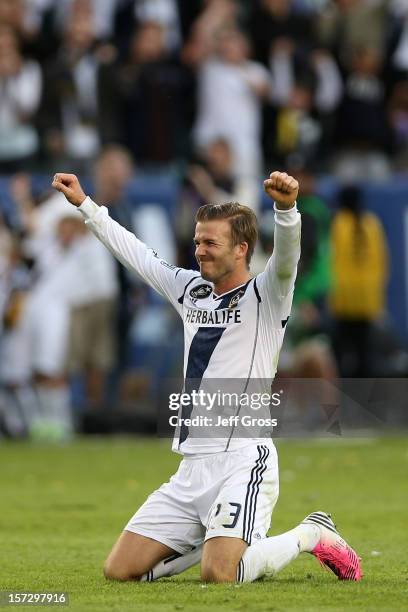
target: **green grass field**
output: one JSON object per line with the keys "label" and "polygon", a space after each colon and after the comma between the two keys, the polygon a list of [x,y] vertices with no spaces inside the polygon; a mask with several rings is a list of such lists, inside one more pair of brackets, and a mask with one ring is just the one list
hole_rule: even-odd
{"label": "green grass field", "polygon": [[179,462],[179,457],[169,451],[169,442],[138,439],[84,439],[64,447],[4,443],[0,445],[0,496],[1,520],[0,543],[0,590],[27,591],[68,591],[70,598],[70,610],[164,611],[245,610],[408,610],[408,438],[397,437],[382,439],[303,441],[280,441],[278,445],[281,477],[281,494],[273,518],[272,534],[282,532],[293,526],[312,510],[332,511],[340,531],[363,558],[364,578],[360,583],[339,582],[334,575],[321,569],[317,561],[311,555],[302,555],[274,579],[243,585],[200,585],[198,567],[174,578],[146,584],[106,582],[100,573],[104,558],[127,520],[150,492],[170,476]]}

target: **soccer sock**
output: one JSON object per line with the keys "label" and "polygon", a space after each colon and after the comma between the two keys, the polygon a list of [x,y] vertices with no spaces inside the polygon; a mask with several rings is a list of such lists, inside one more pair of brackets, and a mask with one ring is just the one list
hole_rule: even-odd
{"label": "soccer sock", "polygon": [[315,547],[319,541],[321,533],[320,529],[318,525],[312,524],[300,524],[288,533],[293,533],[298,537],[299,552],[311,552]]}
{"label": "soccer sock", "polygon": [[13,437],[19,437],[23,435],[26,430],[23,416],[14,390],[6,388],[2,390],[3,417],[7,432]]}
{"label": "soccer sock", "polygon": [[37,395],[29,384],[25,384],[15,390],[16,398],[23,414],[25,423],[27,427],[28,431],[30,431],[34,423],[38,422],[39,414],[39,410],[38,399]]}
{"label": "soccer sock", "polygon": [[176,575],[186,570],[195,565],[201,560],[202,550],[202,545],[183,555],[176,553],[160,562],[151,570],[141,577],[140,581],[152,581],[162,577],[166,577]]}
{"label": "soccer sock", "polygon": [[237,582],[251,582],[263,576],[273,576],[277,573],[297,557],[299,553],[312,550],[317,543],[320,537],[320,532],[319,528],[312,525],[300,525],[292,530],[280,535],[266,538],[248,547],[245,552],[238,566],[237,573]]}
{"label": "soccer sock", "polygon": [[70,407],[70,396],[68,386],[63,386],[54,388],[43,385],[37,385],[37,392],[41,409],[41,416],[44,421],[55,426],[66,434],[70,434],[73,430],[72,417]]}

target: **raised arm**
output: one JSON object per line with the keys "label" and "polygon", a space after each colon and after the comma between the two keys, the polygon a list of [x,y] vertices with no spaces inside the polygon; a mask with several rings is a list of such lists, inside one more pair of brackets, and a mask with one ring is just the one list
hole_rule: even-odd
{"label": "raised arm", "polygon": [[96,236],[123,265],[140,276],[143,280],[171,302],[180,313],[181,307],[177,300],[182,294],[186,284],[200,273],[189,270],[185,270],[172,265],[159,258],[158,254],[148,247],[133,234],[109,217],[107,207],[99,206],[85,194],[76,175],[59,173],[54,176],[53,187],[64,194],[68,201],[79,209],[83,216],[88,227]]}
{"label": "raised arm", "polygon": [[274,249],[272,255],[266,266],[265,271],[259,275],[257,281],[260,289],[267,299],[282,300],[293,291],[300,254],[300,237],[301,225],[300,216],[296,206],[296,199],[298,195],[299,185],[295,179],[285,173],[275,172],[264,182],[264,188],[267,194],[275,201],[275,217]]}

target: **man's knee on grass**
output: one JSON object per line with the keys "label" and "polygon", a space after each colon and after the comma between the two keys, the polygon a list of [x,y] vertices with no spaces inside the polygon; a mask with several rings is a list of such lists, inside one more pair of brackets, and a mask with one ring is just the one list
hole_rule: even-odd
{"label": "man's knee on grass", "polygon": [[236,582],[237,569],[236,567],[226,566],[221,563],[217,563],[209,566],[207,565],[201,567],[201,578],[203,582],[210,583],[231,583]]}
{"label": "man's knee on grass", "polygon": [[242,540],[238,538],[216,537],[205,542],[201,564],[201,577],[204,582],[221,583],[231,583],[236,582],[238,565],[248,545]]}
{"label": "man's knee on grass", "polygon": [[126,566],[117,564],[108,558],[105,562],[103,568],[103,572],[104,576],[107,580],[126,581],[136,581],[140,580],[140,576],[129,570]]}

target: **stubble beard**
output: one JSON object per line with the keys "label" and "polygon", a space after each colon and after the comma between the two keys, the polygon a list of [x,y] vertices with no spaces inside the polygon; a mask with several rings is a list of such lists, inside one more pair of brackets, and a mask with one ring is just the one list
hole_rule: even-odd
{"label": "stubble beard", "polygon": [[[200,272],[203,279],[209,282],[212,282],[214,285],[218,283],[231,273],[233,271],[226,268],[222,269],[224,270],[220,270],[214,269],[214,270],[213,274],[209,273],[203,272],[201,265],[200,266]],[[205,263],[214,263],[212,262],[202,262]]]}

